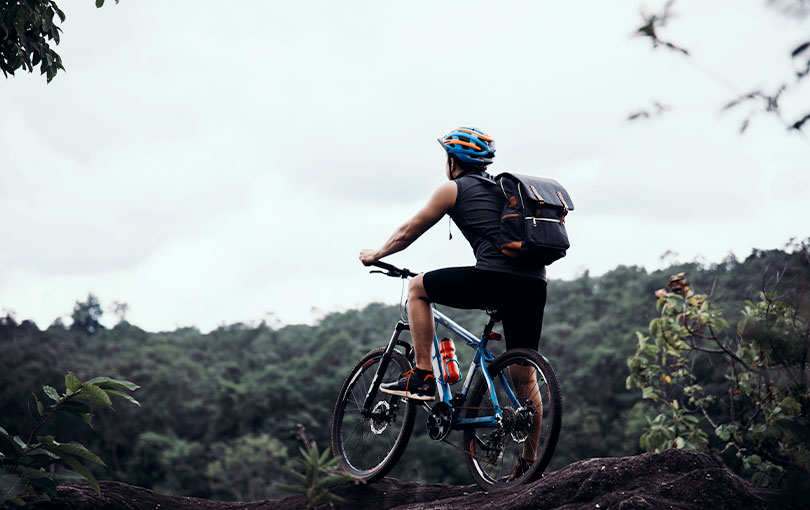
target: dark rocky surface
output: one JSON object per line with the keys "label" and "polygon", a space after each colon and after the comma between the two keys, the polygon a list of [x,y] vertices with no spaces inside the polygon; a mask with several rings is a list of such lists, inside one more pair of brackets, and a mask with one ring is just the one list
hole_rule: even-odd
{"label": "dark rocky surface", "polygon": [[[348,500],[347,504],[334,507],[348,509],[467,510],[485,508],[489,510],[512,509],[604,510],[703,509],[717,510],[734,509],[778,509],[789,508],[779,500],[777,493],[756,488],[716,463],[707,455],[688,451],[670,450],[659,454],[649,454],[620,458],[598,458],[579,461],[555,472],[549,473],[534,483],[499,492],[485,493],[476,486],[456,486],[411,483],[389,478],[377,483],[365,485],[345,484],[333,487],[332,492]],[[304,509],[306,505],[303,496],[294,496],[283,499],[251,502],[224,502],[163,495],[146,489],[110,481],[101,483],[102,496],[85,485],[73,484],[61,486],[55,500],[29,506],[40,510],[100,510],[104,509],[143,510],[193,509],[202,510],[230,509],[251,510],[275,510]]]}

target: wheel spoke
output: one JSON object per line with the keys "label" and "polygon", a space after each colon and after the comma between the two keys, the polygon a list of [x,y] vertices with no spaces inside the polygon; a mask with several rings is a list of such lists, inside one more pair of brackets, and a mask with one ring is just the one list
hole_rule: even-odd
{"label": "wheel spoke", "polygon": [[[481,450],[485,454],[477,454],[484,459],[468,456],[468,464],[477,483],[486,489],[523,483],[541,472],[552,454],[559,428],[559,412],[552,405],[559,406],[560,400],[555,378],[550,385],[547,375],[553,376],[553,371],[538,353],[524,350],[506,352],[488,366],[497,399],[502,411],[502,428],[486,433],[481,432],[479,440],[483,442]],[[491,406],[489,390],[480,378],[470,394],[467,407],[481,407],[482,401]],[[522,476],[515,478],[515,469],[524,453],[527,459],[537,456],[536,464]],[[471,411],[467,416],[483,416],[492,414],[491,410]],[[465,434],[465,440],[469,445],[470,437],[476,437],[473,430]],[[516,397],[519,405],[515,407],[510,394]],[[492,464],[486,460],[496,460]]]}
{"label": "wheel spoke", "polygon": [[[368,391],[379,367],[379,362],[382,356],[382,350],[378,350],[359,361],[353,376],[346,379],[351,382],[349,387],[341,389],[342,402],[339,402],[336,411],[337,423],[333,423],[333,441],[343,460],[343,466],[352,474],[363,479],[370,480],[385,474],[401,454],[406,442],[398,439],[404,434],[410,434],[413,423],[415,407],[409,403],[398,405],[396,411],[393,408],[396,400],[380,392],[367,410],[363,405]],[[381,381],[390,380],[409,368],[402,354],[395,351],[388,368]],[[372,416],[364,416],[364,411],[372,412]]]}

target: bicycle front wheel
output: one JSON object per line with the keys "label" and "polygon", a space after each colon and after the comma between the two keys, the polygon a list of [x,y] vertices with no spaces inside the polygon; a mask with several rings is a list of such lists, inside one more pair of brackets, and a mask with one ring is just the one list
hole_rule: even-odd
{"label": "bicycle front wheel", "polygon": [[[502,414],[502,420],[497,428],[466,429],[464,435],[467,464],[476,483],[485,490],[495,490],[525,483],[538,479],[550,462],[557,442],[561,426],[562,400],[560,388],[555,374],[548,360],[536,351],[528,349],[515,349],[503,353],[487,366]],[[469,409],[466,417],[490,416],[495,414],[489,387],[480,372],[465,405]],[[534,460],[529,466],[521,458],[525,460]]]}
{"label": "bicycle front wheel", "polygon": [[[392,469],[403,453],[412,432],[416,411],[413,401],[396,396],[378,392],[368,409],[363,409],[364,400],[386,349],[380,348],[371,351],[361,358],[344,381],[334,410],[331,431],[331,443],[333,454],[341,459],[339,464],[343,470],[355,478],[368,482],[380,479]],[[383,383],[397,380],[401,374],[411,368],[411,364],[401,352],[395,350],[381,381]]]}

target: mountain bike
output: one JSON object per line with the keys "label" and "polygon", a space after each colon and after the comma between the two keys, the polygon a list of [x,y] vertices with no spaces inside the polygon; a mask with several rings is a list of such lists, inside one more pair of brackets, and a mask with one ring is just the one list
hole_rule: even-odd
{"label": "mountain bike", "polygon": [[[390,471],[403,454],[413,429],[418,406],[427,411],[427,433],[433,441],[449,443],[464,453],[472,477],[483,490],[491,491],[529,482],[539,478],[551,460],[561,428],[562,398],[555,372],[546,358],[533,349],[513,349],[495,357],[488,348],[489,341],[500,341],[501,336],[492,329],[501,320],[498,311],[488,310],[489,319],[479,339],[443,313],[433,308],[435,327],[442,326],[476,351],[459,391],[454,392],[445,379],[446,369],[441,359],[438,336],[434,335],[431,359],[437,383],[437,399],[431,402],[413,400],[380,392],[380,384],[396,380],[415,365],[412,345],[399,336],[410,328],[406,320],[399,320],[387,345],[368,352],[359,360],[343,382],[334,410],[331,428],[331,447],[343,471],[357,479],[370,482],[380,479]],[[413,277],[418,274],[378,261],[374,272],[402,279]],[[536,459],[525,471],[519,464],[520,456],[529,457],[534,450]],[[448,441],[451,431],[462,431],[463,438],[460,446]]]}

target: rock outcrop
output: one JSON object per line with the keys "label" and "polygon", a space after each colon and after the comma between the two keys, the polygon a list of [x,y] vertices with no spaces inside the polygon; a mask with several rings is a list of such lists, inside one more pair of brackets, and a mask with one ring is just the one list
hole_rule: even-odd
{"label": "rock outcrop", "polygon": [[[756,488],[718,464],[707,455],[689,451],[672,450],[662,453],[619,458],[598,458],[579,461],[557,471],[549,473],[534,483],[494,493],[485,493],[476,486],[456,486],[411,483],[389,478],[377,483],[365,485],[345,484],[333,487],[332,491],[349,502],[335,508],[418,510],[522,509],[593,510],[616,509],[624,510],[693,509],[727,510],[754,509],[782,509],[787,507],[775,492]],[[192,510],[289,510],[306,508],[306,501],[300,496],[253,502],[224,502],[163,495],[147,489],[107,481],[101,483],[102,496],[83,484],[61,485],[54,501],[34,504],[32,508],[43,510]]]}

